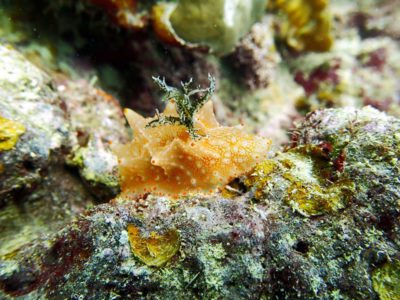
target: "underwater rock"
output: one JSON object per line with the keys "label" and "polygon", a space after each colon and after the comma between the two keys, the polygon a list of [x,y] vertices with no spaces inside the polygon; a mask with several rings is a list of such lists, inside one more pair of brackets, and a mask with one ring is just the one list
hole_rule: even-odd
{"label": "underwater rock", "polygon": [[[293,143],[291,149],[268,160],[278,167],[264,170],[252,184],[238,186],[235,193],[226,198],[218,194],[207,196],[187,196],[178,201],[172,201],[168,198],[149,195],[131,202],[122,196],[111,203],[99,205],[48,240],[44,238],[22,248],[12,257],[7,257],[0,261],[0,287],[4,296],[80,297],[88,299],[109,298],[116,295],[126,298],[185,299],[201,298],[252,299],[285,298],[289,299],[376,298],[380,295],[398,296],[386,274],[398,282],[398,263],[400,256],[399,194],[400,120],[389,116],[372,108],[361,109],[323,109],[309,115],[293,130]],[[345,178],[354,182],[354,187],[344,199],[339,193],[331,195],[345,201],[334,209],[325,209],[316,215],[308,213],[301,205],[295,206],[296,192],[286,193],[284,181],[284,167],[299,183],[299,189],[316,184],[334,184]],[[165,266],[159,268],[146,264],[148,257],[131,251],[128,231],[135,228],[135,246],[151,242],[156,253],[168,253]],[[266,175],[268,180],[261,190],[260,184]],[[178,235],[180,240],[179,252],[176,249]],[[251,174],[243,179],[254,178]]]}
{"label": "underwater rock", "polygon": [[71,142],[72,149],[67,158],[67,164],[78,169],[80,176],[92,194],[100,201],[106,201],[118,194],[119,190],[118,180],[113,169],[117,165],[117,161],[109,148],[109,143],[113,142],[126,142],[128,139],[128,134],[125,127],[125,121],[120,107],[117,101],[112,96],[93,86],[86,81],[82,80],[75,81],[64,78],[56,78],[55,83],[57,86],[58,92],[66,107],[70,124]]}
{"label": "underwater rock", "polygon": [[50,231],[71,220],[73,216],[82,211],[90,203],[91,198],[80,183],[65,169],[62,162],[65,154],[70,146],[70,139],[69,124],[65,114],[62,101],[53,87],[51,79],[48,75],[35,66],[9,45],[0,44],[0,109],[2,117],[8,120],[12,120],[14,130],[20,129],[19,135],[14,144],[0,152],[0,162],[1,166],[0,177],[1,186],[0,195],[0,256],[11,253],[40,234]]}
{"label": "underwater rock", "polygon": [[[0,256],[10,255],[22,245],[45,233],[56,230],[70,221],[78,214],[83,212],[97,198],[107,201],[118,193],[119,188],[117,179],[113,174],[113,168],[117,163],[108,146],[109,139],[116,141],[125,141],[127,135],[121,110],[117,102],[99,90],[89,86],[85,81],[75,82],[59,76],[55,79],[31,63],[22,55],[9,45],[0,44],[0,132],[1,136],[0,167],[0,180],[1,184],[0,197]],[[73,168],[66,166],[67,162],[76,167],[87,185],[85,186]],[[102,164],[97,163],[100,156]]]}
{"label": "underwater rock", "polygon": [[350,31],[344,37],[336,40],[335,46],[330,53],[320,54],[316,53],[308,54],[290,61],[289,65],[293,73],[293,78],[304,89],[304,95],[297,98],[296,103],[298,110],[304,113],[322,107],[361,107],[369,105],[396,117],[400,117],[400,111],[398,99],[398,90],[400,74],[400,68],[398,63],[400,59],[398,43],[387,38],[378,37],[361,40]]}
{"label": "underwater rock", "polygon": [[237,45],[234,52],[230,58],[238,71],[239,79],[244,82],[247,87],[252,90],[266,87],[273,79],[278,65],[281,61],[281,56],[277,51],[275,45],[272,27],[272,17],[265,17],[262,21],[255,24],[251,28],[250,33],[243,37]]}
{"label": "underwater rock", "polygon": [[[396,132],[399,121],[369,107],[360,110],[347,108],[335,110],[318,110],[308,115],[305,120],[293,129],[292,143],[290,148],[271,159],[265,161],[257,166],[254,173],[250,174],[244,183],[253,188],[254,198],[259,199],[281,197],[291,205],[293,209],[306,216],[323,214],[340,210],[346,207],[358,197],[367,197],[360,192],[379,187],[379,181],[387,183],[392,187],[396,187],[397,183],[395,178],[379,177],[383,174],[397,174],[396,162],[399,158],[398,154],[399,136]],[[369,180],[365,181],[365,177],[374,180],[373,185]],[[396,204],[387,203],[388,206]]]}

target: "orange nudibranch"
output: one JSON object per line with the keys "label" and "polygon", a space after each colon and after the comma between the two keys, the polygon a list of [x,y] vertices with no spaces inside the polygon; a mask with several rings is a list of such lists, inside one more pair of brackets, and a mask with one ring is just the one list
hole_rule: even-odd
{"label": "orange nudibranch", "polygon": [[[259,162],[265,158],[271,143],[269,139],[248,134],[240,127],[226,127],[219,125],[214,115],[212,101],[208,101],[195,115],[194,127],[203,137],[197,140],[193,140],[188,133],[186,127],[178,123],[159,125],[155,127],[145,127],[157,117],[146,119],[128,108],[124,111],[129,124],[133,131],[134,137],[129,144],[115,144],[111,146],[119,161],[119,172],[122,188],[126,193],[143,194],[150,192],[160,195],[180,196],[192,192],[210,193],[219,190],[233,178],[248,172]],[[174,103],[169,103],[160,117],[167,116],[178,116]]]}

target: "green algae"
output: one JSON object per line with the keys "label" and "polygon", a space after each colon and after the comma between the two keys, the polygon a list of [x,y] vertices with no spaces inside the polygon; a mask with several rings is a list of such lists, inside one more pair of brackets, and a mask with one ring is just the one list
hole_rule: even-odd
{"label": "green algae", "polygon": [[204,273],[205,281],[207,286],[207,290],[211,293],[212,291],[215,292],[221,289],[224,284],[224,275],[226,272],[226,266],[224,266],[223,261],[224,258],[227,254],[222,244],[220,243],[214,245],[208,244],[202,245],[199,249],[199,258],[203,265],[204,269]]}
{"label": "green algae", "polygon": [[379,299],[384,300],[396,300],[400,299],[400,262],[396,260],[396,261],[386,263],[382,266],[376,269],[372,273],[372,278],[374,290],[379,294]]}

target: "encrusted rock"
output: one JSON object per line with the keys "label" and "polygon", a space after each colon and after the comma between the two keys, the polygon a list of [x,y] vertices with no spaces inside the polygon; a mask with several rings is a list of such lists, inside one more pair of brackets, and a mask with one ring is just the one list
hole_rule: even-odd
{"label": "encrusted rock", "polygon": [[[124,141],[127,136],[125,131],[123,117],[117,102],[103,92],[88,85],[85,81],[77,82],[59,78],[55,81],[50,76],[27,60],[24,56],[8,45],[0,44],[0,101],[1,123],[0,180],[1,184],[0,197],[0,245],[0,256],[10,255],[22,245],[32,240],[41,234],[52,231],[69,222],[78,214],[83,212],[97,197],[103,201],[107,201],[118,193],[118,180],[113,174],[113,169],[117,163],[107,144],[109,140]],[[91,192],[90,193],[72,168],[66,168],[66,162],[72,160]],[[86,106],[95,102],[99,112],[92,107]],[[64,94],[68,88],[68,95]],[[98,163],[100,157],[102,164]],[[69,99],[75,96],[74,100]]]}
{"label": "encrusted rock", "polygon": [[261,88],[265,87],[273,80],[277,66],[281,59],[280,55],[277,51],[275,47],[272,24],[272,20],[270,16],[266,17],[260,22],[252,26],[250,33],[245,36],[236,47],[234,52],[230,58],[240,74],[239,78],[244,81],[247,87],[253,90],[257,88]]}
{"label": "encrusted rock", "polygon": [[[177,200],[149,195],[143,198],[127,201],[125,197],[118,198],[112,203],[99,205],[49,240],[39,240],[33,245],[21,247],[14,255],[6,258],[0,264],[0,285],[4,295],[18,296],[69,297],[92,299],[116,297],[146,299],[191,299],[195,298],[258,299],[284,298],[289,299],[376,298],[380,295],[393,295],[391,281],[396,282],[400,255],[399,196],[400,192],[399,169],[400,121],[369,107],[362,110],[327,109],[314,112],[298,125],[293,135],[292,156],[296,156],[297,161],[283,160],[285,152],[270,160],[281,167],[258,175],[258,179],[246,188],[239,184],[228,199],[218,194],[207,196],[187,196]],[[339,207],[322,210],[312,216],[293,205],[295,191],[285,195],[285,186],[278,183],[283,180],[283,168],[287,168],[297,180],[299,189],[312,184],[329,184],[347,176],[355,185]],[[169,253],[157,268],[144,252],[143,243],[147,243],[148,251],[156,254]],[[127,232],[135,228],[134,251],[132,251]],[[270,177],[259,194],[254,193],[264,177]],[[180,238],[180,250],[176,252],[176,238],[170,239],[170,231]],[[321,170],[315,163],[323,161],[325,169]]]}

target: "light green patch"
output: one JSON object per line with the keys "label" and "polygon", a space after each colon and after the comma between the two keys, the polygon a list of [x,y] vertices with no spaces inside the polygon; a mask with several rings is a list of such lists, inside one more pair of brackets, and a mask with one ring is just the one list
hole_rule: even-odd
{"label": "light green patch", "polygon": [[199,254],[198,256],[203,265],[205,281],[208,289],[215,291],[219,290],[223,287],[224,283],[224,275],[226,272],[226,267],[222,263],[222,259],[226,256],[226,252],[221,243],[213,245],[206,244],[199,248]]}
{"label": "light green patch", "polygon": [[400,262],[396,260],[396,261],[386,263],[379,268],[375,269],[372,273],[373,288],[379,295],[380,300],[400,300]]}
{"label": "light green patch", "polygon": [[250,254],[246,254],[242,256],[242,260],[247,269],[247,270],[252,278],[259,281],[262,281],[265,271],[263,266],[262,265],[261,259],[257,259],[253,258]]}

